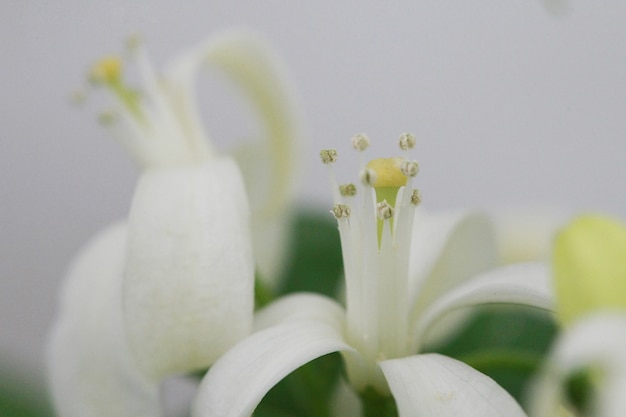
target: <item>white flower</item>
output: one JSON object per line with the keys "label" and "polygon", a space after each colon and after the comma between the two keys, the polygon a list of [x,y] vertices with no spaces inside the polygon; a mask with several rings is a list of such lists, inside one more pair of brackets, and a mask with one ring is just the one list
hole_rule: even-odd
{"label": "white flower", "polygon": [[[593,417],[623,417],[626,411],[626,314],[604,312],[586,315],[560,335],[547,360],[547,364],[532,388],[533,395],[529,414],[534,417],[555,417],[560,411],[563,415]],[[572,395],[581,394],[580,392],[572,393],[569,389],[577,376],[582,379],[583,386],[578,388],[588,391],[583,394],[588,397],[572,399]],[[576,410],[576,414],[568,414],[568,410]]]}
{"label": "white flower", "polygon": [[[546,365],[533,390],[531,401],[531,414],[535,417],[552,417],[560,410],[568,410],[577,415],[589,417],[620,417],[626,414],[626,226],[619,221],[595,215],[585,215],[577,218],[557,235],[553,252],[553,274],[558,317],[564,328],[547,360]],[[583,385],[578,392],[572,391],[573,385],[582,381]]]}
{"label": "white flower", "polygon": [[[441,416],[523,416],[523,412],[517,403],[491,379],[459,361],[436,354],[419,354],[441,318],[453,311],[484,303],[517,303],[548,309],[552,306],[545,266],[538,264],[527,264],[484,273],[496,260],[493,238],[487,220],[478,214],[456,214],[444,216],[417,215],[414,208],[422,198],[412,187],[412,180],[417,171],[417,163],[400,158],[373,160],[361,173],[365,186],[355,195],[356,185],[337,186],[331,174],[336,203],[332,212],[338,221],[343,253],[346,283],[346,309],[332,300],[314,295],[300,294],[287,297],[274,303],[258,314],[255,320],[256,333],[237,344],[215,363],[201,384],[194,408],[195,417],[219,416],[230,417],[250,415],[263,396],[275,383],[306,362],[330,352],[342,351],[350,383],[359,392],[371,387],[383,395],[392,393],[402,416],[434,415]],[[338,158],[335,150],[324,150],[321,159],[330,166]],[[360,134],[352,142],[359,152],[367,147],[368,140]],[[411,148],[415,138],[406,134],[401,137],[401,149]]]}
{"label": "white flower", "polygon": [[122,79],[120,59],[106,58],[93,67],[92,80],[113,92],[116,107],[102,119],[142,168],[127,223],[108,228],[78,256],[64,285],[59,314],[52,332],[49,353],[50,377],[55,405],[62,416],[159,416],[158,386],[161,379],[169,375],[205,369],[238,340],[250,332],[252,325],[254,270],[250,212],[243,178],[235,159],[216,153],[199,121],[192,94],[195,73],[203,63],[223,69],[248,94],[266,129],[266,140],[251,145],[258,157],[267,163],[267,181],[257,181],[258,187],[268,193],[258,203],[251,221],[263,223],[252,230],[275,234],[284,218],[280,213],[288,201],[293,142],[298,136],[289,87],[283,83],[283,71],[273,51],[255,36],[242,32],[228,32],[213,38],[174,61],[164,74],[155,74],[141,46],[134,44],[131,49],[139,67],[143,87],[140,92],[129,88]]}

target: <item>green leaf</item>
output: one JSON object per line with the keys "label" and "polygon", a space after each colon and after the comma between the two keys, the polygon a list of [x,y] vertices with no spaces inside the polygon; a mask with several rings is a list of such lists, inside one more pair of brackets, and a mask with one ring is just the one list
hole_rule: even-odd
{"label": "green leaf", "polygon": [[342,361],[339,354],[333,353],[319,358],[302,366],[282,380],[268,392],[254,413],[255,417],[277,416],[286,417],[331,417],[330,401],[342,369]]}
{"label": "green leaf", "polygon": [[46,394],[42,377],[24,369],[19,368],[14,365],[9,366],[7,357],[0,360],[0,417],[50,417],[54,416],[47,394]]}
{"label": "green leaf", "polygon": [[557,331],[556,325],[550,316],[531,308],[504,306],[494,306],[480,309],[474,316],[454,338],[443,345],[435,347],[432,350],[461,360],[492,378],[521,402],[527,385],[542,364],[543,358],[550,347]]}

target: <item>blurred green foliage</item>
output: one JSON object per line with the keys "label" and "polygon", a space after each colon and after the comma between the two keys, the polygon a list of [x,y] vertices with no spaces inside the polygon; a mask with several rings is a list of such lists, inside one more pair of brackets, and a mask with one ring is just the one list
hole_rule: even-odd
{"label": "blurred green foliage", "polygon": [[28,369],[24,366],[20,366],[20,361],[13,361],[9,362],[8,358],[5,354],[0,360],[0,417],[51,417],[54,415],[47,395],[45,391],[45,385],[43,381],[43,376]]}

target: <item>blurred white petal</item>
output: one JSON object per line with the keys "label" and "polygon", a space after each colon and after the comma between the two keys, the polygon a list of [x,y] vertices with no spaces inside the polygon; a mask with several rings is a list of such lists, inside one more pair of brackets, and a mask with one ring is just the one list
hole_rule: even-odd
{"label": "blurred white petal", "polygon": [[538,378],[532,393],[530,409],[532,417],[551,417],[555,411],[564,402],[565,382],[574,372],[586,369],[598,373],[598,378],[594,379],[594,383],[590,414],[593,417],[623,417],[626,412],[626,335],[626,314],[622,313],[601,312],[588,315],[573,324],[559,338],[547,360],[546,366]]}
{"label": "blurred white petal", "polygon": [[287,226],[291,220],[286,212],[293,196],[299,153],[304,137],[298,103],[296,99],[295,88],[286,67],[278,53],[271,47],[270,43],[257,34],[242,30],[230,30],[210,38],[202,44],[184,54],[174,61],[167,72],[167,87],[170,94],[190,122],[191,129],[199,134],[205,135],[195,107],[195,83],[198,71],[205,65],[220,69],[244,92],[258,114],[263,130],[262,137],[247,142],[234,151],[233,155],[242,171],[252,209],[253,242],[256,262],[262,277],[271,283],[277,279],[286,248]]}
{"label": "blurred white petal", "polygon": [[226,353],[211,368],[201,383],[193,410],[193,417],[245,417],[250,416],[265,394],[277,383],[294,370],[308,362],[331,352],[353,350],[344,341],[339,328],[323,322],[308,320],[295,320],[274,326],[254,334],[243,340]]}
{"label": "blurred white petal", "polygon": [[281,297],[255,314],[254,325],[254,331],[258,331],[281,323],[298,320],[315,320],[335,326],[339,329],[344,326],[345,316],[345,312],[341,306],[333,300],[327,297],[311,293],[295,293]]}
{"label": "blurred white petal", "polygon": [[[411,320],[414,324],[429,305],[450,289],[470,278],[491,269],[496,263],[497,253],[492,225],[484,214],[467,212],[442,213],[438,214],[418,211],[413,226],[413,238],[411,243],[410,284],[410,296],[413,301]],[[430,333],[430,338],[440,340],[449,336],[469,315],[463,314],[451,320],[447,320]]]}
{"label": "blurred white petal", "polygon": [[149,376],[159,378],[169,374],[186,372],[207,367],[228,348],[250,331],[252,322],[254,272],[248,224],[248,209],[242,181],[235,163],[227,158],[216,158],[201,165],[165,170],[149,170],[143,174],[137,187],[130,214],[129,227],[128,255],[124,283],[124,310],[127,332],[138,362]]}
{"label": "blurred white petal", "polygon": [[436,354],[425,354],[385,361],[380,363],[398,407],[400,417],[419,417],[426,416],[449,417],[524,417],[525,413],[512,397],[489,377],[454,359]]}
{"label": "blurred white petal", "polygon": [[524,305],[549,310],[554,309],[554,304],[550,281],[550,273],[546,265],[542,263],[528,263],[507,266],[496,269],[471,279],[455,287],[434,301],[419,318],[417,325],[417,339],[421,339],[428,334],[430,328],[437,323],[438,319],[455,310],[465,307],[470,307],[485,304],[503,303]]}
{"label": "blurred white petal", "polygon": [[59,314],[52,330],[48,352],[48,363],[51,392],[58,414],[67,417],[153,417],[161,415],[158,395],[158,385],[145,379],[135,364],[126,341],[124,331],[121,304],[121,286],[126,250],[126,224],[118,224],[108,228],[97,236],[79,253],[70,270],[62,289]]}

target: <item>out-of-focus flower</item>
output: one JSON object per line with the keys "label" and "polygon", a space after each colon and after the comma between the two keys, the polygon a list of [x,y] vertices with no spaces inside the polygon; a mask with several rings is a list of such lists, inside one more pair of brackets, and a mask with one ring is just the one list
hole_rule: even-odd
{"label": "out-of-focus flower", "polygon": [[617,417],[626,415],[626,324],[626,227],[620,222],[599,216],[587,215],[575,220],[556,237],[553,260],[553,272],[557,298],[557,310],[564,329],[547,361],[546,367],[533,388],[532,415],[539,417],[553,417],[560,409],[567,409],[575,416],[598,417]]}
{"label": "out-of-focus flower", "polygon": [[[286,297],[272,304],[258,314],[255,323],[256,333],[237,344],[216,362],[202,382],[194,409],[195,417],[220,416],[249,416],[268,390],[286,375],[308,361],[334,351],[342,351],[350,384],[361,393],[372,390],[383,396],[393,394],[401,416],[433,415],[444,416],[523,416],[524,412],[509,394],[488,377],[459,361],[438,354],[419,354],[439,320],[452,311],[487,303],[519,303],[546,309],[552,307],[546,268],[538,264],[526,264],[485,273],[496,261],[495,247],[489,222],[482,215],[461,213],[444,216],[416,214],[416,207],[421,201],[420,193],[412,187],[418,168],[417,162],[402,158],[374,159],[362,170],[363,189],[357,194],[356,184],[337,185],[331,170],[335,204],[332,212],[338,221],[343,254],[346,284],[346,308],[327,298],[304,294]],[[323,150],[321,158],[330,168],[337,158],[335,150]],[[353,140],[354,147],[361,152],[367,148],[368,138],[359,134]],[[401,149],[407,150],[413,147],[415,138],[405,133],[400,140]]]}
{"label": "out-of-focus flower", "polygon": [[204,64],[219,67],[247,92],[266,128],[266,139],[253,145],[269,176],[250,174],[249,189],[257,186],[268,193],[259,203],[251,221],[264,223],[253,229],[276,236],[274,230],[284,218],[281,212],[288,201],[293,142],[298,136],[290,88],[283,81],[283,70],[274,52],[256,36],[245,32],[226,32],[182,55],[162,74],[155,73],[141,46],[133,42],[131,53],[138,64],[143,85],[141,91],[128,87],[122,76],[122,61],[115,57],[102,59],[91,71],[91,81],[110,90],[115,100],[115,108],[102,119],[143,169],[136,189],[127,223],[105,231],[78,257],[64,286],[59,315],[52,332],[49,356],[52,392],[59,413],[64,416],[135,416],[159,414],[158,385],[160,380],[169,375],[205,369],[238,340],[249,333],[252,327],[254,268],[249,206],[244,181],[236,161],[232,157],[219,154],[208,139],[200,123],[192,95],[196,71]]}

